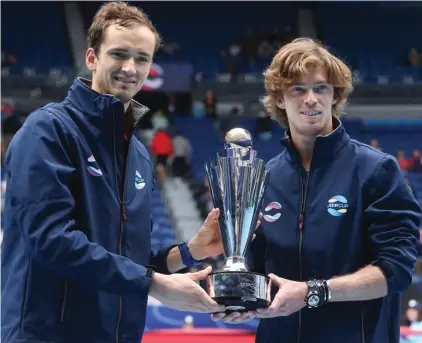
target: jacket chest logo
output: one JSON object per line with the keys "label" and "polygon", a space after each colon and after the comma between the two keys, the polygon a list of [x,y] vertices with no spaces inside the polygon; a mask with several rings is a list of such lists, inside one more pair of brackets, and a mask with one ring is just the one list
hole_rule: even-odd
{"label": "jacket chest logo", "polygon": [[347,213],[349,205],[347,200],[344,196],[338,195],[336,195],[328,200],[327,210],[330,215],[338,217],[343,216]]}
{"label": "jacket chest logo", "polygon": [[139,172],[136,169],[135,178],[135,188],[139,190],[144,188],[145,186],[145,181]]}
{"label": "jacket chest logo", "polygon": [[265,213],[263,216],[264,220],[265,220],[268,222],[274,222],[280,218],[281,214],[281,213],[276,210],[280,210],[282,206],[281,205],[279,202],[272,202],[268,205],[267,205],[264,211]]}
{"label": "jacket chest logo", "polygon": [[103,176],[103,174],[94,156],[92,155],[88,157],[87,162],[88,160],[88,165],[87,169],[90,175],[97,177]]}

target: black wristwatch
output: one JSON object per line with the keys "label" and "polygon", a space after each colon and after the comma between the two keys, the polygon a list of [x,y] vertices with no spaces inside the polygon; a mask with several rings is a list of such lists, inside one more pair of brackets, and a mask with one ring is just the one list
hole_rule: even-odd
{"label": "black wristwatch", "polygon": [[152,279],[155,273],[155,267],[153,266],[148,265],[147,267],[146,265],[146,276]]}
{"label": "black wristwatch", "polygon": [[320,289],[317,284],[315,280],[311,280],[306,282],[308,287],[308,291],[307,295],[305,299],[305,303],[308,308],[317,308],[323,301],[322,296],[320,293]]}

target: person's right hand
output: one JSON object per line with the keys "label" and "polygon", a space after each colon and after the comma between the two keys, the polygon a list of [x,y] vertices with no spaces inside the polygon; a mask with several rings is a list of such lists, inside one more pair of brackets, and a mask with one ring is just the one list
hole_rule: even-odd
{"label": "person's right hand", "polygon": [[212,313],[224,311],[225,307],[215,302],[197,282],[207,278],[212,269],[210,266],[202,270],[194,273],[192,273],[167,275],[155,273],[153,279],[149,294],[163,304],[174,309],[184,311]]}
{"label": "person's right hand", "polygon": [[244,313],[238,312],[233,312],[229,314],[227,314],[223,312],[224,313],[216,313],[211,315],[211,319],[214,321],[222,320],[223,322],[231,324],[238,324],[246,322],[251,320],[255,318],[255,316],[254,312],[242,312]]}

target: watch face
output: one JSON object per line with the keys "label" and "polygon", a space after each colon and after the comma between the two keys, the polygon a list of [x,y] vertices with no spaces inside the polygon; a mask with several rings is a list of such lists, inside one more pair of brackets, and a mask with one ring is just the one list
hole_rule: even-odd
{"label": "watch face", "polygon": [[311,295],[308,300],[308,304],[309,306],[314,307],[318,305],[320,301],[320,299],[318,295]]}

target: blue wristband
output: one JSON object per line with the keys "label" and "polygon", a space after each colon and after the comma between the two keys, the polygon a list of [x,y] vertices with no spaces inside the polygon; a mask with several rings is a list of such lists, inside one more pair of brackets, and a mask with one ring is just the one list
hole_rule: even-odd
{"label": "blue wristband", "polygon": [[190,252],[186,242],[181,243],[183,244],[178,245],[178,248],[180,252],[183,264],[188,268],[201,265],[201,261],[195,260],[192,256]]}

